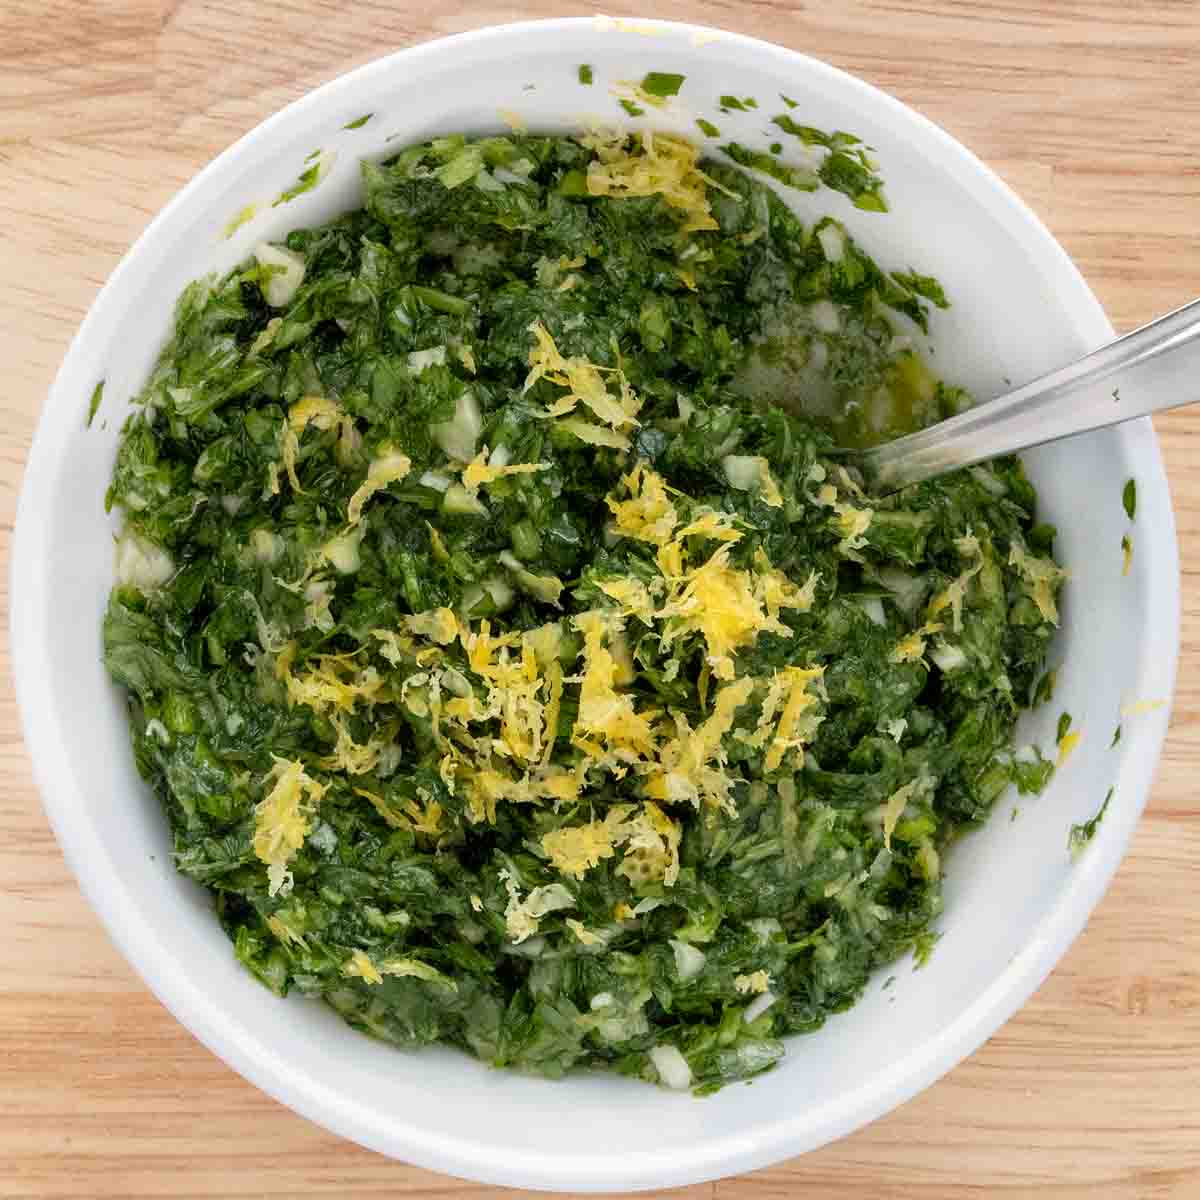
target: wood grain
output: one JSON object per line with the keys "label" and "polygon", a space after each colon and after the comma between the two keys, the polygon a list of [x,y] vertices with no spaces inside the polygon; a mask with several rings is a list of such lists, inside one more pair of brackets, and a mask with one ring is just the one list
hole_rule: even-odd
{"label": "wood grain", "polygon": [[[1200,413],[1183,410],[1159,422],[1177,507],[1184,573],[1183,666],[1172,732],[1150,808],[1116,881],[1078,943],[1024,1011],[967,1062],[910,1104],[847,1140],[771,1170],[677,1193],[731,1200],[1001,1196],[1152,1198],[1200,1197],[1200,925],[1194,880],[1200,859],[1200,808],[1192,782],[1200,747]],[[7,550],[23,460],[42,399],[73,332],[104,278],[153,213],[208,159],[275,108],[358,63],[427,37],[518,17],[588,13],[579,3],[418,3],[322,0],[98,0],[0,0],[0,265],[0,360],[5,366],[0,443],[0,539]],[[850,0],[837,3],[695,1],[670,7],[670,15],[762,35],[847,68],[913,104],[971,146],[1028,199],[1077,261],[1121,328],[1191,299],[1200,289],[1200,6],[1193,0]],[[502,1196],[385,1160],[325,1133],[261,1095],[197,1044],[153,999],[107,941],[66,869],[37,802],[8,686],[0,699],[0,768],[8,782],[0,797],[0,1195],[41,1197]]]}

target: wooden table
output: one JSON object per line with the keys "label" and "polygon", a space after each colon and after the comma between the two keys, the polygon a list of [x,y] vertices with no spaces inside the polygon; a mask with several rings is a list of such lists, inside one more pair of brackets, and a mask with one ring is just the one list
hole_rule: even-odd
{"label": "wooden table", "polygon": [[[1181,684],[1169,743],[1149,809],[1114,885],[1076,945],[1027,1008],[963,1066],[900,1110],[838,1144],[771,1170],[685,1191],[727,1200],[1000,1196],[1200,1197],[1200,808],[1188,773],[1200,765],[1200,489],[1200,410],[1183,410],[1159,422],[1177,507],[1185,586]],[[527,16],[589,13],[580,3],[448,4],[325,0],[0,0],[0,353],[4,431],[0,439],[0,538],[8,544],[23,461],[41,403],[70,337],[107,274],[152,215],[210,158],[269,113],[323,81],[383,53],[440,34]],[[694,0],[659,12],[767,37],[849,69],[924,111],[975,150],[1018,189],[1066,246],[1122,329],[1179,304],[1200,292],[1200,4],[1195,0],[846,0],[790,4],[783,0]],[[191,1038],[147,991],[109,943],[65,867],[33,789],[9,687],[0,697],[0,762],[8,780],[0,804],[0,1195],[84,1197],[370,1195],[501,1195],[388,1161],[322,1131],[256,1091]],[[639,11],[613,0],[614,16]]]}

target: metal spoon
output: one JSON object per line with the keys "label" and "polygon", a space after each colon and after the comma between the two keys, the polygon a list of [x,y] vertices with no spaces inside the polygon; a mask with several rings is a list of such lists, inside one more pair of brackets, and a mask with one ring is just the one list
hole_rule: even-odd
{"label": "metal spoon", "polygon": [[923,430],[865,450],[846,452],[846,463],[858,467],[870,492],[884,496],[906,486],[989,459],[1200,400],[1200,300],[1196,300],[1122,337],[1080,359],[987,402]]}

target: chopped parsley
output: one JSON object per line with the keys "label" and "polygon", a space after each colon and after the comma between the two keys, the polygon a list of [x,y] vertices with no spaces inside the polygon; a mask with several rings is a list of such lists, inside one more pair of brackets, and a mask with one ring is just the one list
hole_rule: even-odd
{"label": "chopped parsley", "polygon": [[940,284],[935,278],[912,271],[906,272],[892,272],[892,279],[901,286],[918,295],[928,300],[941,310],[949,307],[949,303]]}
{"label": "chopped parsley", "polygon": [[796,122],[789,114],[781,114],[772,118],[772,123],[787,133],[800,139],[806,145],[818,145],[830,149],[839,149],[861,145],[861,139],[854,135],[839,130],[831,134],[814,127]]}
{"label": "chopped parsley", "polygon": [[1125,484],[1122,491],[1122,504],[1130,522],[1135,519],[1137,500],[1136,479],[1130,478]]}
{"label": "chopped parsley", "polygon": [[794,109],[798,106],[798,102],[794,100],[782,93],[780,93],[780,97],[789,109]]}
{"label": "chopped parsley", "polygon": [[[842,192],[851,198],[857,208],[872,211],[888,211],[883,194],[882,179],[878,176],[875,163],[858,136],[841,131],[830,133],[796,122],[789,114],[780,114],[772,118],[772,122],[786,133],[798,139],[807,147],[823,147],[828,153],[818,169],[821,181],[829,187]],[[909,278],[940,295],[941,291],[935,280],[910,272]]]}
{"label": "chopped parsley", "polygon": [[1063,712],[1058,720],[1056,732],[1056,745],[1058,752],[1055,768],[1058,769],[1064,766],[1082,739],[1083,731],[1078,729],[1072,731],[1072,717],[1070,713]]}
{"label": "chopped parsley", "polygon": [[1089,820],[1080,824],[1073,824],[1070,828],[1068,839],[1068,849],[1073,859],[1078,859],[1091,843],[1106,813],[1115,791],[1115,787],[1110,787],[1100,808]]}
{"label": "chopped parsley", "polygon": [[1110,748],[1115,748],[1120,742],[1122,735],[1122,725],[1118,724],[1115,728],[1110,743]]}
{"label": "chopped parsley", "polygon": [[933,930],[926,930],[916,936],[913,950],[914,970],[918,970],[926,966],[931,958],[934,947],[941,937],[941,933]]}
{"label": "chopped parsley", "polygon": [[[441,137],[362,166],[362,208],[256,249],[232,274],[194,281],[178,300],[174,329],[122,434],[107,500],[125,519],[102,637],[107,668],[128,693],[134,762],[163,805],[178,870],[208,890],[237,957],[270,991],[319,997],[353,1026],[399,1046],[446,1042],[493,1064],[554,1077],[590,1066],[703,1093],[769,1069],[791,1035],[811,1032],[860,998],[874,970],[906,954],[927,961],[942,908],[942,859],[962,831],[984,822],[1009,786],[1038,792],[1055,767],[1036,751],[1012,751],[1019,700],[1040,689],[1063,574],[1036,535],[1036,498],[1017,458],[1005,458],[872,501],[830,450],[934,421],[962,398],[894,339],[894,312],[924,314],[928,296],[894,282],[834,220],[802,223],[769,188],[676,135]],[[832,429],[771,401],[800,395],[839,415]]]}
{"label": "chopped parsley", "polygon": [[318,148],[305,157],[305,163],[311,163],[300,175],[295,184],[281,193],[273,203],[274,207],[287,203],[314,189],[328,173],[333,161],[333,154]]}
{"label": "chopped parsley", "polygon": [[367,124],[372,119],[373,113],[367,113],[345,124],[342,129],[349,130],[353,130],[361,128]]}
{"label": "chopped parsley", "polygon": [[1023,753],[1014,756],[1010,768],[1012,779],[1020,795],[1036,795],[1041,793],[1049,783],[1055,769],[1055,762],[1045,758],[1040,749],[1035,746],[1029,748]]}
{"label": "chopped parsley", "polygon": [[618,102],[628,115],[632,117],[638,117],[644,115],[645,109],[640,106],[630,99],[625,97],[619,97]]}
{"label": "chopped parsley", "polygon": [[641,85],[644,92],[651,96],[665,98],[676,96],[679,92],[686,77],[681,74],[653,71],[645,75]]}
{"label": "chopped parsley", "polygon": [[580,64],[578,68],[578,80],[581,85],[591,86],[594,81],[594,75],[592,66],[588,64]]}
{"label": "chopped parsley", "polygon": [[719,97],[719,106],[722,112],[735,111],[750,111],[758,107],[757,101],[752,97],[739,98],[735,96],[726,94]]}
{"label": "chopped parsley", "polygon": [[86,420],[86,427],[90,429],[102,401],[105,382],[103,379],[96,384],[91,396],[89,403]]}
{"label": "chopped parsley", "polygon": [[1038,679],[1030,698],[1029,708],[1036,708],[1052,699],[1056,683],[1057,673],[1053,668],[1044,672]]}
{"label": "chopped parsley", "polygon": [[788,187],[804,191],[816,191],[820,185],[820,180],[816,171],[806,167],[792,167],[778,161],[766,152],[752,150],[735,141],[722,145],[722,150],[735,162],[743,167],[760,171]]}
{"label": "chopped parsley", "polygon": [[697,118],[696,123],[699,129],[709,138],[715,138],[720,136],[720,132],[719,128],[705,118]]}

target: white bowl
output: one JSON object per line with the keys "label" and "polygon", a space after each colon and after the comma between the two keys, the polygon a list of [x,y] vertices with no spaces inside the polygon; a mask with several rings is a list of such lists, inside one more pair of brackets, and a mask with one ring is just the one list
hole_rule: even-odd
{"label": "white bowl", "polygon": [[[780,1068],[702,1101],[615,1077],[580,1075],[558,1084],[492,1070],[448,1049],[403,1053],[355,1033],[319,1003],[274,999],[238,965],[202,891],[173,872],[165,820],[133,769],[122,699],[101,668],[100,620],[113,575],[112,524],[101,507],[122,416],[169,329],[174,298],[192,277],[233,266],[256,240],[320,221],[358,202],[356,161],[435,134],[500,127],[500,109],[518,112],[533,129],[575,130],[592,115],[624,120],[609,85],[663,69],[688,76],[679,100],[653,123],[689,129],[696,115],[713,117],[726,135],[765,149],[781,92],[798,101],[797,117],[822,128],[853,130],[875,148],[893,211],[862,213],[834,193],[788,196],[802,214],[833,212],[886,268],[915,267],[940,277],[954,305],[933,322],[937,368],[983,397],[1076,356],[1113,336],[1110,325],[1083,279],[1042,225],[990,171],[932,123],[867,84],[794,52],[739,36],[672,24],[579,19],[502,26],[426,44],[370,64],[317,90],[260,125],[206,168],[151,224],[108,281],[72,344],[41,418],[24,482],[12,562],[12,646],[26,735],[45,805],[70,864],[115,941],[164,1003],[210,1048],[257,1085],[318,1123],[381,1152],[456,1175],[505,1185],[576,1190],[659,1189],[768,1165],[848,1133],[910,1097],[979,1046],[1036,988],[1081,929],[1116,868],[1144,804],[1167,723],[1167,706],[1125,719],[1121,744],[1108,746],[1123,704],[1171,697],[1178,642],[1178,564],[1167,482],[1148,420],[1030,453],[1027,462],[1071,573],[1053,658],[1062,662],[1056,699],[1025,721],[1020,735],[1051,747],[1058,712],[1069,709],[1086,736],[1044,796],[1024,802],[1014,823],[1004,799],[990,824],[949,854],[943,936],[925,970],[898,964],[891,989],[874,980],[861,1002],[816,1034],[792,1040]],[[312,193],[261,214],[227,242],[219,234],[236,211],[279,194],[318,145],[339,152],[331,175]],[[1075,864],[1067,854],[1068,826],[1091,815],[1114,783],[1115,799],[1089,851]],[[1122,483],[1139,482],[1132,572],[1121,576]],[[716,114],[720,93],[758,97],[758,112]],[[100,377],[108,381],[97,422],[85,430],[87,401]],[[578,83],[577,64],[593,64],[595,85]],[[376,115],[358,130],[342,127],[368,111]]]}

